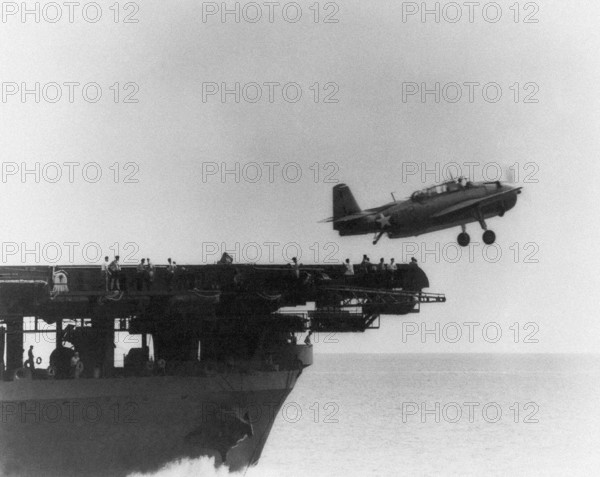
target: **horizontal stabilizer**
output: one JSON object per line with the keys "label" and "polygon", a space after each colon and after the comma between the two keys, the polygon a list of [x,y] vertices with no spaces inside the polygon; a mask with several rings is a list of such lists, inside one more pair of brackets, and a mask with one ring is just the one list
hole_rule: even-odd
{"label": "horizontal stabilizer", "polygon": [[372,214],[368,211],[364,211],[362,212],[338,218],[333,220],[334,223],[346,222],[355,220]]}

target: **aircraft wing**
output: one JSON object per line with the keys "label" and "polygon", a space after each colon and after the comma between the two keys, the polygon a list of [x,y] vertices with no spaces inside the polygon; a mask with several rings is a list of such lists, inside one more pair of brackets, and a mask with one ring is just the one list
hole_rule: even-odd
{"label": "aircraft wing", "polygon": [[361,211],[361,212],[341,217],[336,219],[332,217],[319,221],[319,223],[333,222],[336,223],[352,221],[372,214],[374,212],[370,211]]}
{"label": "aircraft wing", "polygon": [[432,215],[433,218],[437,218],[461,210],[467,209],[475,206],[486,205],[495,202],[498,198],[514,193],[519,193],[522,187],[518,187],[481,198],[473,199],[457,204],[442,210]]}

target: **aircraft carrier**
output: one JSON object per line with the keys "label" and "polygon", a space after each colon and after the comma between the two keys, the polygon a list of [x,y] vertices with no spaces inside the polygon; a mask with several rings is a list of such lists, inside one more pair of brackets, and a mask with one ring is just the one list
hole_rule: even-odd
{"label": "aircraft carrier", "polygon": [[[136,471],[154,471],[179,458],[214,457],[216,466],[225,465],[233,472],[257,464],[276,416],[304,369],[313,363],[312,345],[305,338],[309,332],[360,332],[378,327],[381,314],[400,315],[419,312],[422,304],[445,302],[444,295],[421,291],[430,285],[424,272],[416,266],[398,265],[398,270],[364,270],[357,264],[355,276],[346,276],[342,265],[305,266],[232,264],[227,259],[216,265],[179,266],[175,274],[159,266],[151,282],[132,267],[124,266],[120,273],[120,290],[109,290],[99,266],[0,267],[0,469],[3,475],[28,476],[123,476]],[[48,348],[47,367],[39,369],[28,362],[25,338],[28,333],[42,337]],[[121,364],[115,357],[115,338],[122,335],[135,336],[138,345],[129,349]],[[312,304],[313,311],[288,311]]]}

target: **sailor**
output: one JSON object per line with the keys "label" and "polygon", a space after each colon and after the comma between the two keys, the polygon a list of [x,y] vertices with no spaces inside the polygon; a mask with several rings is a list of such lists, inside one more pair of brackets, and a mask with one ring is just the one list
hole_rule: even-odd
{"label": "sailor", "polygon": [[80,362],[79,352],[75,352],[72,358],[70,363],[71,365],[71,373],[76,380],[80,377],[81,367],[79,364]]}
{"label": "sailor", "polygon": [[171,258],[168,258],[167,273],[166,279],[168,292],[172,290],[172,286],[175,274],[176,265],[174,261],[173,263]]}
{"label": "sailor", "polygon": [[293,257],[292,260],[293,263],[291,264],[295,278],[298,279],[299,279],[300,275],[300,265],[298,262],[296,257]]}
{"label": "sailor", "polygon": [[34,348],[33,345],[31,345],[28,351],[28,358],[27,362],[29,367],[32,371],[35,369],[33,349]]}
{"label": "sailor", "polygon": [[136,283],[137,289],[138,291],[142,291],[145,277],[146,269],[145,260],[143,257],[138,265],[137,264],[136,271]]}
{"label": "sailor", "polygon": [[69,293],[68,282],[68,274],[63,270],[59,270],[53,273],[53,285],[52,294],[55,296],[61,293]]}
{"label": "sailor", "polygon": [[173,261],[173,268],[175,271],[175,285],[179,291],[182,288],[194,288],[193,275],[189,273],[185,267],[177,265],[177,262]]}
{"label": "sailor", "polygon": [[146,276],[145,274],[147,289],[149,290],[152,288],[154,280],[155,274],[155,268],[153,264],[151,262],[149,258],[147,258],[146,261]]}
{"label": "sailor", "polygon": [[418,270],[419,268],[417,260],[415,257],[412,257],[409,264],[409,268],[411,272],[409,276],[410,289],[415,290],[419,292],[420,297],[422,293],[422,288],[419,288],[417,280],[418,280]]}
{"label": "sailor", "polygon": [[110,290],[109,289],[109,257],[105,255],[104,260],[104,261],[101,265],[101,273],[102,281],[104,282],[105,290],[106,291]]}
{"label": "sailor", "polygon": [[363,261],[362,259],[361,266],[362,268],[364,273],[368,273],[370,271],[371,265],[369,258],[365,253],[363,256]]}
{"label": "sailor", "polygon": [[377,267],[377,270],[380,271],[385,271],[386,267],[386,265],[384,261],[384,258],[381,258],[379,263]]}
{"label": "sailor", "polygon": [[109,264],[108,269],[110,276],[110,289],[120,291],[120,277],[121,267],[119,263],[120,256],[117,255],[113,261]]}
{"label": "sailor", "polygon": [[310,339],[313,332],[311,329],[306,337],[304,341],[305,345],[309,345],[308,346],[312,345],[311,340],[312,339]]}
{"label": "sailor", "polygon": [[347,276],[353,276],[354,274],[354,268],[352,263],[350,263],[350,259],[347,258],[344,265],[345,267],[345,271],[344,275]]}
{"label": "sailor", "polygon": [[394,258],[391,258],[390,260],[390,264],[387,266],[388,270],[392,271],[393,272],[397,270],[397,265]]}

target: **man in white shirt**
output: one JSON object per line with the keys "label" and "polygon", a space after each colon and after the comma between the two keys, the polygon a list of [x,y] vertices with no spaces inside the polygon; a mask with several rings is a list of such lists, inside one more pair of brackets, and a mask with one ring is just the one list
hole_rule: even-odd
{"label": "man in white shirt", "polygon": [[364,273],[369,273],[371,270],[371,265],[370,260],[366,254],[364,256],[363,254],[363,259],[361,263],[361,267],[362,267]]}
{"label": "man in white shirt", "polygon": [[351,264],[349,259],[346,259],[345,264],[345,270],[346,268],[344,275],[347,276],[353,276],[354,274],[354,268],[352,262]]}

